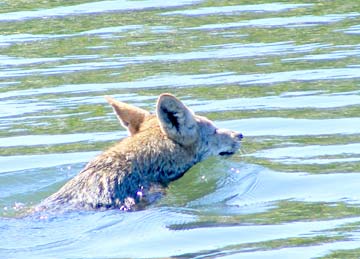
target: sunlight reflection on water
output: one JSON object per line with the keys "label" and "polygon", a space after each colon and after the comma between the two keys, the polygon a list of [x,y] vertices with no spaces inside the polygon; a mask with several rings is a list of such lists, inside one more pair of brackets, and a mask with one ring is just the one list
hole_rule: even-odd
{"label": "sunlight reflection on water", "polygon": [[[160,257],[203,258],[208,257],[231,258],[309,258],[332,255],[332,251],[358,248],[360,160],[359,82],[360,72],[359,32],[360,10],[357,1],[316,1],[296,4],[260,1],[245,5],[237,3],[191,0],[167,1],[78,1],[74,4],[63,1],[43,2],[29,0],[25,2],[5,1],[1,3],[0,24],[0,111],[0,231],[3,235],[0,244],[0,258],[139,258]],[[218,126],[242,132],[244,137],[241,151],[228,159],[210,159],[194,167],[179,180],[170,184],[163,199],[141,211],[125,213],[116,210],[89,212],[80,211],[55,213],[38,211],[24,218],[24,213],[76,175],[88,161],[126,135],[104,98],[105,94],[153,112],[160,92],[172,92],[197,113],[207,116]]]}

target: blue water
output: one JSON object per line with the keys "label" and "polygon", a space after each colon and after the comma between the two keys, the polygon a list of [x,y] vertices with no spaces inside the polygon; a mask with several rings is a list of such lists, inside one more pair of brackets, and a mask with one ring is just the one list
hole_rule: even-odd
{"label": "blue water", "polygon": [[[302,258],[360,258],[360,89],[360,6],[356,0],[282,2],[269,0],[246,3],[242,1],[132,1],[124,0],[102,1],[4,1],[0,2],[0,232],[0,258]],[[127,213],[115,210],[103,211],[65,211],[28,213],[32,208],[77,174],[87,162],[127,134],[104,99],[105,94],[153,112],[158,95],[163,92],[172,92],[197,113],[209,117],[218,126],[242,132],[245,137],[240,151],[229,159],[213,158],[196,165],[181,178],[170,184],[163,198],[141,211]]]}

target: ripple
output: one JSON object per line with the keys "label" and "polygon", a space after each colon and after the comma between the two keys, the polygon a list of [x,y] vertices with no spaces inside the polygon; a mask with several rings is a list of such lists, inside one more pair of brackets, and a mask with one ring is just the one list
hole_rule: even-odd
{"label": "ripple", "polygon": [[[264,158],[269,159],[276,162],[280,162],[286,164],[322,164],[337,163],[356,162],[360,161],[360,143],[351,143],[353,144],[331,145],[320,145],[298,146],[284,147],[280,148],[270,149],[259,151],[255,153],[244,155],[249,156]],[[348,157],[350,156],[357,156],[355,157]],[[343,156],[347,156],[344,159]]]}
{"label": "ripple", "polygon": [[[62,184],[67,180],[73,177],[82,169],[83,163],[79,164],[71,164],[52,167],[34,168],[4,173],[0,173],[0,212],[2,205],[10,206],[19,201],[29,205],[35,202],[33,198],[37,196],[36,194],[42,193],[46,189],[54,191],[54,185]],[[42,194],[39,198],[44,198]]]}
{"label": "ripple", "polygon": [[[31,42],[36,41],[41,41],[57,39],[62,39],[76,37],[95,36],[99,36],[104,38],[111,37],[115,38],[114,34],[118,34],[125,33],[131,31],[138,31],[142,30],[146,27],[142,25],[124,25],[122,26],[100,27],[100,28],[89,30],[71,34],[22,34],[24,33],[16,34],[0,35],[0,47],[7,47],[14,44]],[[154,33],[166,33],[174,29],[170,26],[148,26],[147,29]]]}
{"label": "ripple", "polygon": [[124,132],[119,133],[113,132],[98,132],[94,133],[85,133],[73,134],[51,135],[36,135],[16,136],[12,137],[0,138],[0,147],[7,147],[26,146],[49,145],[64,144],[80,142],[84,141],[89,142],[108,141],[122,138],[128,135]]}
{"label": "ripple", "polygon": [[[302,82],[324,80],[331,80],[354,79],[360,78],[360,66],[350,66],[352,67],[303,70],[299,70],[279,72],[240,75],[234,72],[229,72],[189,75],[178,75],[174,74],[165,76],[161,75],[153,76],[136,81],[114,83],[88,84],[79,84],[54,87],[54,91],[61,91],[61,89],[79,89],[76,91],[86,91],[95,92],[112,89],[135,89],[165,87],[191,87],[200,85],[202,86],[239,84],[240,85],[254,85],[258,84],[267,85],[292,81],[297,82]],[[125,63],[117,62],[111,62],[107,64],[96,63],[72,65],[58,68],[30,70],[20,70],[0,73],[0,78],[7,78],[27,76],[34,74],[32,73],[43,75],[60,74],[66,72],[74,72],[82,70],[95,70],[105,68],[117,68],[122,67]],[[43,91],[39,89],[34,92]]]}
{"label": "ripple", "polygon": [[[221,249],[224,247],[239,244],[244,244],[289,238],[289,237],[316,236],[320,232],[335,228],[347,223],[353,223],[359,221],[359,217],[349,219],[341,219],[311,222],[295,222],[277,225],[246,226],[242,226],[207,228],[196,228],[183,231],[174,231],[164,228],[157,228],[156,231],[147,232],[146,230],[130,235],[124,235],[122,231],[113,231],[99,235],[92,236],[90,240],[75,242],[71,250],[65,249],[67,255],[85,253],[95,257],[100,257],[105,253],[113,257],[138,258],[161,257],[166,257],[192,253],[199,251]],[[147,226],[151,226],[152,222],[148,222]],[[108,239],[110,232],[112,239]],[[60,252],[64,255],[64,249]],[[191,240],[196,240],[196,242],[190,241]]]}
{"label": "ripple", "polygon": [[180,15],[191,16],[214,15],[231,15],[238,14],[244,12],[253,12],[257,13],[266,12],[277,12],[286,11],[299,8],[310,7],[314,4],[297,4],[275,3],[270,3],[268,4],[244,5],[222,6],[210,7],[206,7],[194,9],[185,10],[173,11],[162,13],[162,15]]}
{"label": "ripple", "polygon": [[65,61],[69,59],[67,58],[26,58],[12,57],[8,56],[0,55],[0,66],[5,67],[14,66],[33,65],[38,65],[42,63],[47,63],[54,62]]}
{"label": "ripple", "polygon": [[[293,81],[308,82],[306,81],[329,80],[352,79],[360,78],[360,67],[354,67],[336,68],[305,70],[299,70],[279,72],[269,73],[254,74],[240,75],[234,72],[214,73],[190,75],[177,75],[175,74],[163,76],[161,75],[149,77],[137,81],[101,84],[92,84],[76,85],[73,87],[85,87],[92,91],[98,91],[98,87],[103,90],[106,89],[135,89],[165,87],[187,87],[202,86],[239,84],[240,85],[254,85],[258,84],[269,85],[276,83],[280,83]],[[64,86],[68,88],[73,86]]]}
{"label": "ripple", "polygon": [[317,145],[303,146],[299,147],[297,146],[291,147],[287,147],[271,149],[260,151],[250,155],[252,156],[268,158],[273,159],[279,159],[291,157],[296,158],[309,158],[319,156],[336,155],[351,154],[355,154],[360,155],[360,143],[351,143],[353,144],[333,145]]}
{"label": "ripple", "polygon": [[99,56],[95,55],[87,55],[67,56],[63,58],[19,58],[4,56],[0,56],[0,65],[7,66],[31,65],[31,64],[55,62],[69,60],[96,60],[93,62],[81,62],[74,64],[61,65],[47,68],[35,69],[10,69],[0,73],[0,78],[6,78],[21,77],[33,75],[51,75],[105,69],[121,68],[127,65],[151,62],[175,62],[210,59],[248,58],[262,56],[285,55],[295,53],[300,53],[313,51],[321,48],[322,49],[331,45],[319,44],[312,44],[298,45],[291,42],[277,42],[273,43],[234,44],[213,45],[203,46],[200,50],[196,51],[181,53],[175,53],[134,57],[124,57],[118,58],[114,57],[97,60]]}
{"label": "ripple", "polygon": [[[81,105],[91,105],[98,104],[106,107],[108,105],[103,96],[81,97],[67,97],[52,99],[48,99],[45,101],[40,101],[33,96],[37,95],[59,93],[66,93],[66,91],[56,91],[60,89],[45,88],[38,91],[34,90],[10,91],[3,94],[0,93],[0,108],[1,112],[0,117],[4,119],[0,121],[0,126],[11,126],[15,123],[23,124],[28,123],[33,124],[40,119],[44,119],[51,118],[49,119],[62,118],[76,116],[80,117],[89,113],[85,111],[81,112],[76,111],[66,114],[42,115],[37,113],[48,111],[60,110],[66,108],[75,108]],[[144,106],[144,102],[150,100],[154,101],[156,97],[150,96],[137,96],[133,94],[124,94],[120,95],[114,95],[114,98],[126,102],[132,102],[139,106]],[[69,89],[71,93],[83,93],[87,91],[84,88],[78,89],[75,87]],[[5,98],[12,98],[16,97],[19,99],[6,100]],[[104,116],[101,116],[100,119],[104,119]],[[33,98],[25,98],[30,96]],[[20,99],[21,96],[25,99]],[[2,145],[0,140],[0,146]]]}
{"label": "ripple", "polygon": [[202,2],[199,0],[181,0],[169,1],[165,2],[160,0],[145,1],[141,0],[137,1],[119,0],[115,0],[111,1],[101,1],[61,7],[57,7],[48,9],[43,9],[31,11],[22,11],[7,13],[0,13],[0,21],[16,21],[30,19],[42,19],[50,17],[60,17],[72,15],[80,15],[100,13],[109,12],[114,12],[135,11],[147,9],[160,8],[167,8],[188,5],[196,4]]}
{"label": "ripple", "polygon": [[[77,35],[91,35],[106,34],[111,35],[115,33],[121,33],[130,31],[134,30],[138,30],[144,28],[144,26],[142,25],[126,25],[124,26],[117,26],[100,28],[86,31],[80,33]],[[76,35],[75,33],[74,35]]]}
{"label": "ripple", "polygon": [[[239,167],[236,164],[224,177],[217,181],[217,186],[215,191],[209,194],[188,203],[187,206],[198,208],[200,205],[202,210],[209,210],[212,212],[218,210],[218,207],[221,207],[222,213],[230,211],[228,208],[224,209],[221,204],[225,203],[228,204],[228,201],[234,199],[245,199],[252,196],[253,191],[256,187],[258,183],[258,175],[259,171],[256,167],[249,168],[251,167],[246,168],[246,166]],[[265,209],[258,205],[255,209],[247,207],[248,208],[241,208],[241,210],[237,210],[237,213],[253,213],[263,211],[261,210]]]}
{"label": "ripple", "polygon": [[24,114],[38,112],[46,110],[50,110],[55,107],[48,102],[32,102],[28,100],[26,101],[12,100],[8,100],[6,101],[2,101],[0,104],[1,111],[0,118],[7,118]]}
{"label": "ripple", "polygon": [[6,47],[14,44],[30,42],[36,41],[40,41],[56,39],[61,39],[65,38],[85,36],[94,35],[112,35],[116,33],[122,33],[127,32],[131,30],[138,30],[144,27],[141,25],[125,25],[123,26],[106,27],[90,30],[84,31],[79,33],[69,34],[18,34],[0,35],[0,46]]}
{"label": "ripple", "polygon": [[338,31],[339,31],[343,32],[347,34],[356,34],[354,35],[360,34],[360,25],[355,25],[350,27],[346,29],[335,30]]}
{"label": "ripple", "polygon": [[[248,206],[255,206],[258,208],[267,204],[273,204],[278,201],[293,200],[303,202],[344,202],[358,204],[360,197],[360,191],[357,184],[360,179],[360,173],[356,172],[348,173],[314,174],[298,172],[287,173],[271,170],[260,166],[252,165],[253,169],[249,166],[251,170],[238,165],[239,175],[245,178],[250,175],[256,172],[256,183],[250,191],[247,191],[245,196],[240,194],[245,190],[241,184],[237,189],[240,195],[229,195],[223,199],[228,206],[238,206],[246,211]],[[210,202],[209,207],[214,206]],[[236,188],[234,183],[232,188]]]}
{"label": "ripple", "polygon": [[[234,245],[246,245],[254,243],[290,238],[315,237],[323,233],[341,234],[335,229],[346,224],[357,223],[360,219],[357,217],[353,218],[303,222],[294,222],[276,225],[242,226],[207,228],[197,228],[184,231],[174,231],[161,227],[154,228],[157,231],[146,231],[154,224],[147,215],[143,215],[147,228],[136,233],[122,231],[130,227],[124,223],[124,216],[119,213],[92,213],[77,216],[67,215],[65,219],[56,218],[48,221],[32,222],[25,221],[24,223],[12,221],[8,222],[17,228],[5,228],[3,242],[11,244],[4,249],[0,244],[0,251],[7,251],[17,258],[23,258],[31,255],[37,258],[55,258],[60,254],[69,259],[81,253],[83,257],[100,258],[105,254],[113,258],[140,258],[181,256],[192,253],[200,253],[197,251],[224,251],[224,248]],[[243,250],[232,249],[228,255],[222,254],[224,258],[264,258],[264,256],[274,256],[270,258],[287,258],[280,255],[288,255],[292,258],[302,258],[307,255],[311,257],[319,253],[325,253],[335,248],[356,248],[358,244],[358,235],[354,233],[354,240],[327,243],[305,247],[284,247],[280,249],[262,250],[262,249]],[[94,225],[104,225],[106,228],[88,234],[83,230],[94,228]],[[139,223],[143,216],[137,216],[138,212],[126,216],[139,219],[129,223]],[[33,236],[30,240],[18,235],[19,231],[23,233],[31,232]],[[179,215],[167,214],[167,216],[179,218]],[[162,222],[167,221],[162,218],[156,218]],[[15,238],[19,242],[11,242]]]}
{"label": "ripple", "polygon": [[272,28],[276,27],[293,28],[302,27],[317,26],[326,24],[339,22],[345,19],[354,18],[358,17],[360,14],[358,13],[346,13],[344,14],[329,14],[322,16],[308,15],[304,16],[284,17],[266,18],[250,20],[246,20],[238,22],[225,23],[221,24],[208,24],[197,27],[191,27],[185,29],[192,30],[212,30],[227,29],[247,27],[253,27]]}
{"label": "ripple", "polygon": [[329,119],[296,119],[272,117],[270,118],[258,118],[224,121],[216,122],[217,126],[242,132],[246,136],[312,136],[321,135],[344,134],[359,134],[360,130],[360,118],[351,118]]}
{"label": "ripple", "polygon": [[304,92],[300,95],[292,96],[297,92],[291,93],[291,92],[278,96],[269,96],[253,98],[237,98],[222,100],[193,101],[189,102],[192,109],[197,112],[209,112],[233,110],[248,110],[261,109],[265,110],[282,109],[314,108],[321,109],[342,107],[360,104],[360,95],[356,93],[352,93],[346,92],[347,93],[327,94],[313,95],[313,91],[307,92],[309,93]]}
{"label": "ripple", "polygon": [[324,256],[332,253],[328,251],[336,251],[338,250],[343,251],[355,249],[358,249],[359,235],[354,232],[348,240],[344,241],[335,241],[327,243],[323,243],[318,245],[306,245],[306,248],[302,247],[282,247],[278,249],[273,249],[269,250],[263,249],[259,249],[256,251],[247,252],[247,251],[242,252],[242,251],[235,252],[233,251],[229,251],[229,255],[222,256],[221,258],[226,259],[239,259],[237,258],[246,259],[250,259],[265,258],[269,259],[284,258],[300,259],[307,258],[314,258],[314,256]]}
{"label": "ripple", "polygon": [[173,62],[197,60],[210,59],[246,58],[279,55],[283,55],[306,52],[324,48],[331,45],[325,44],[311,44],[299,45],[292,42],[275,42],[273,43],[263,43],[241,44],[234,43],[230,44],[213,45],[203,46],[197,51],[181,53],[173,53],[157,55],[134,57],[122,57],[117,60],[127,63],[133,63],[140,62],[140,63],[152,61],[165,62]]}
{"label": "ripple", "polygon": [[71,164],[75,163],[86,162],[93,157],[100,153],[97,151],[93,151],[89,152],[84,152],[62,153],[56,154],[34,155],[26,155],[0,156],[0,164],[2,165],[0,169],[0,173],[10,172],[14,171],[25,170],[35,168],[45,168],[57,166],[67,164]]}
{"label": "ripple", "polygon": [[28,42],[51,39],[63,38],[65,36],[63,35],[58,35],[42,34],[38,35],[28,34],[11,34],[9,35],[0,35],[0,46],[3,47],[7,47],[13,44]]}
{"label": "ripple", "polygon": [[359,45],[348,45],[346,46],[336,46],[336,48],[353,48],[355,49],[350,49],[331,51],[333,52],[322,54],[317,54],[307,55],[303,57],[291,58],[282,59],[282,61],[288,62],[289,61],[321,61],[336,60],[343,59],[351,57],[356,57],[360,56],[360,49]]}
{"label": "ripple", "polygon": [[[53,75],[86,71],[109,69],[117,69],[122,68],[128,65],[151,62],[173,62],[197,60],[212,59],[247,58],[280,55],[285,55],[295,53],[303,53],[325,48],[331,45],[323,44],[313,44],[297,45],[290,42],[278,42],[274,43],[233,44],[203,46],[202,50],[183,53],[177,53],[135,57],[107,58],[90,62],[82,62],[38,69],[9,69],[0,73],[0,78],[12,78],[29,76],[34,75]],[[269,83],[281,82],[289,80],[297,80],[302,81],[328,79],[347,78],[359,78],[358,66],[345,68],[303,70],[289,71],[266,74],[235,75],[235,73],[227,72],[228,73],[207,74],[213,79],[218,78],[226,83],[235,83],[240,82],[244,84]],[[8,57],[3,60],[4,64],[32,64],[38,62],[53,62],[61,59],[21,59]],[[86,56],[65,57],[67,59],[86,60],[97,59],[97,56]],[[206,77],[206,75],[191,75],[193,81]],[[120,87],[125,84],[130,86],[135,82],[125,83],[119,83]],[[173,82],[172,77],[180,77],[176,75],[166,76]],[[186,80],[187,75],[182,75],[182,81]],[[149,79],[145,78],[140,82],[145,82]],[[206,81],[199,84],[210,84]],[[217,83],[217,80],[212,80],[213,84]]]}
{"label": "ripple", "polygon": [[[121,62],[82,62],[84,63],[71,64],[56,66],[51,68],[31,69],[15,69],[4,71],[4,70],[0,72],[0,78],[13,78],[24,77],[34,75],[41,75],[45,76],[79,72],[82,71],[90,71],[104,69],[109,69],[122,68],[127,63]],[[89,59],[89,57],[85,56],[86,59]]]}

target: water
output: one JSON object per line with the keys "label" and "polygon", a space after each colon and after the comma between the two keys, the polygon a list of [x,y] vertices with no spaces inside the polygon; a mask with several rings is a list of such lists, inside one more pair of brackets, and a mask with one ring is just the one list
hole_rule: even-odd
{"label": "water", "polygon": [[[125,0],[111,1],[21,1],[1,0],[0,5],[0,193],[0,258],[7,258],[332,258],[360,258],[360,89],[360,6],[356,0],[312,1],[225,1],[178,0],[172,1]],[[241,152],[228,159],[213,158],[195,166],[183,177],[169,186],[166,196],[143,211],[124,213],[119,211],[87,212],[80,211],[56,214],[38,214],[24,217],[24,210],[38,203],[78,173],[88,160],[126,135],[103,96],[107,95],[153,111],[158,94],[171,91],[195,111],[215,121],[217,125],[242,132],[245,136]]]}

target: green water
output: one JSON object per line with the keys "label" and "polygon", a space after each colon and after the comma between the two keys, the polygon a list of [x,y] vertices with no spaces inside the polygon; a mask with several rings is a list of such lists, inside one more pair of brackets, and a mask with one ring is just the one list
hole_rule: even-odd
{"label": "green water", "polygon": [[[356,1],[180,1],[50,1],[0,0],[0,230],[3,240],[0,244],[1,258],[335,258],[359,258],[360,192],[360,3]],[[108,212],[80,212],[42,217],[19,218],[23,210],[41,201],[78,173],[88,160],[126,135],[102,96],[107,95],[152,111],[159,93],[172,92],[197,113],[214,120],[216,125],[242,132],[245,137],[240,152],[229,159],[212,158],[195,166],[180,179],[169,186],[166,196],[145,210],[133,213]]]}

